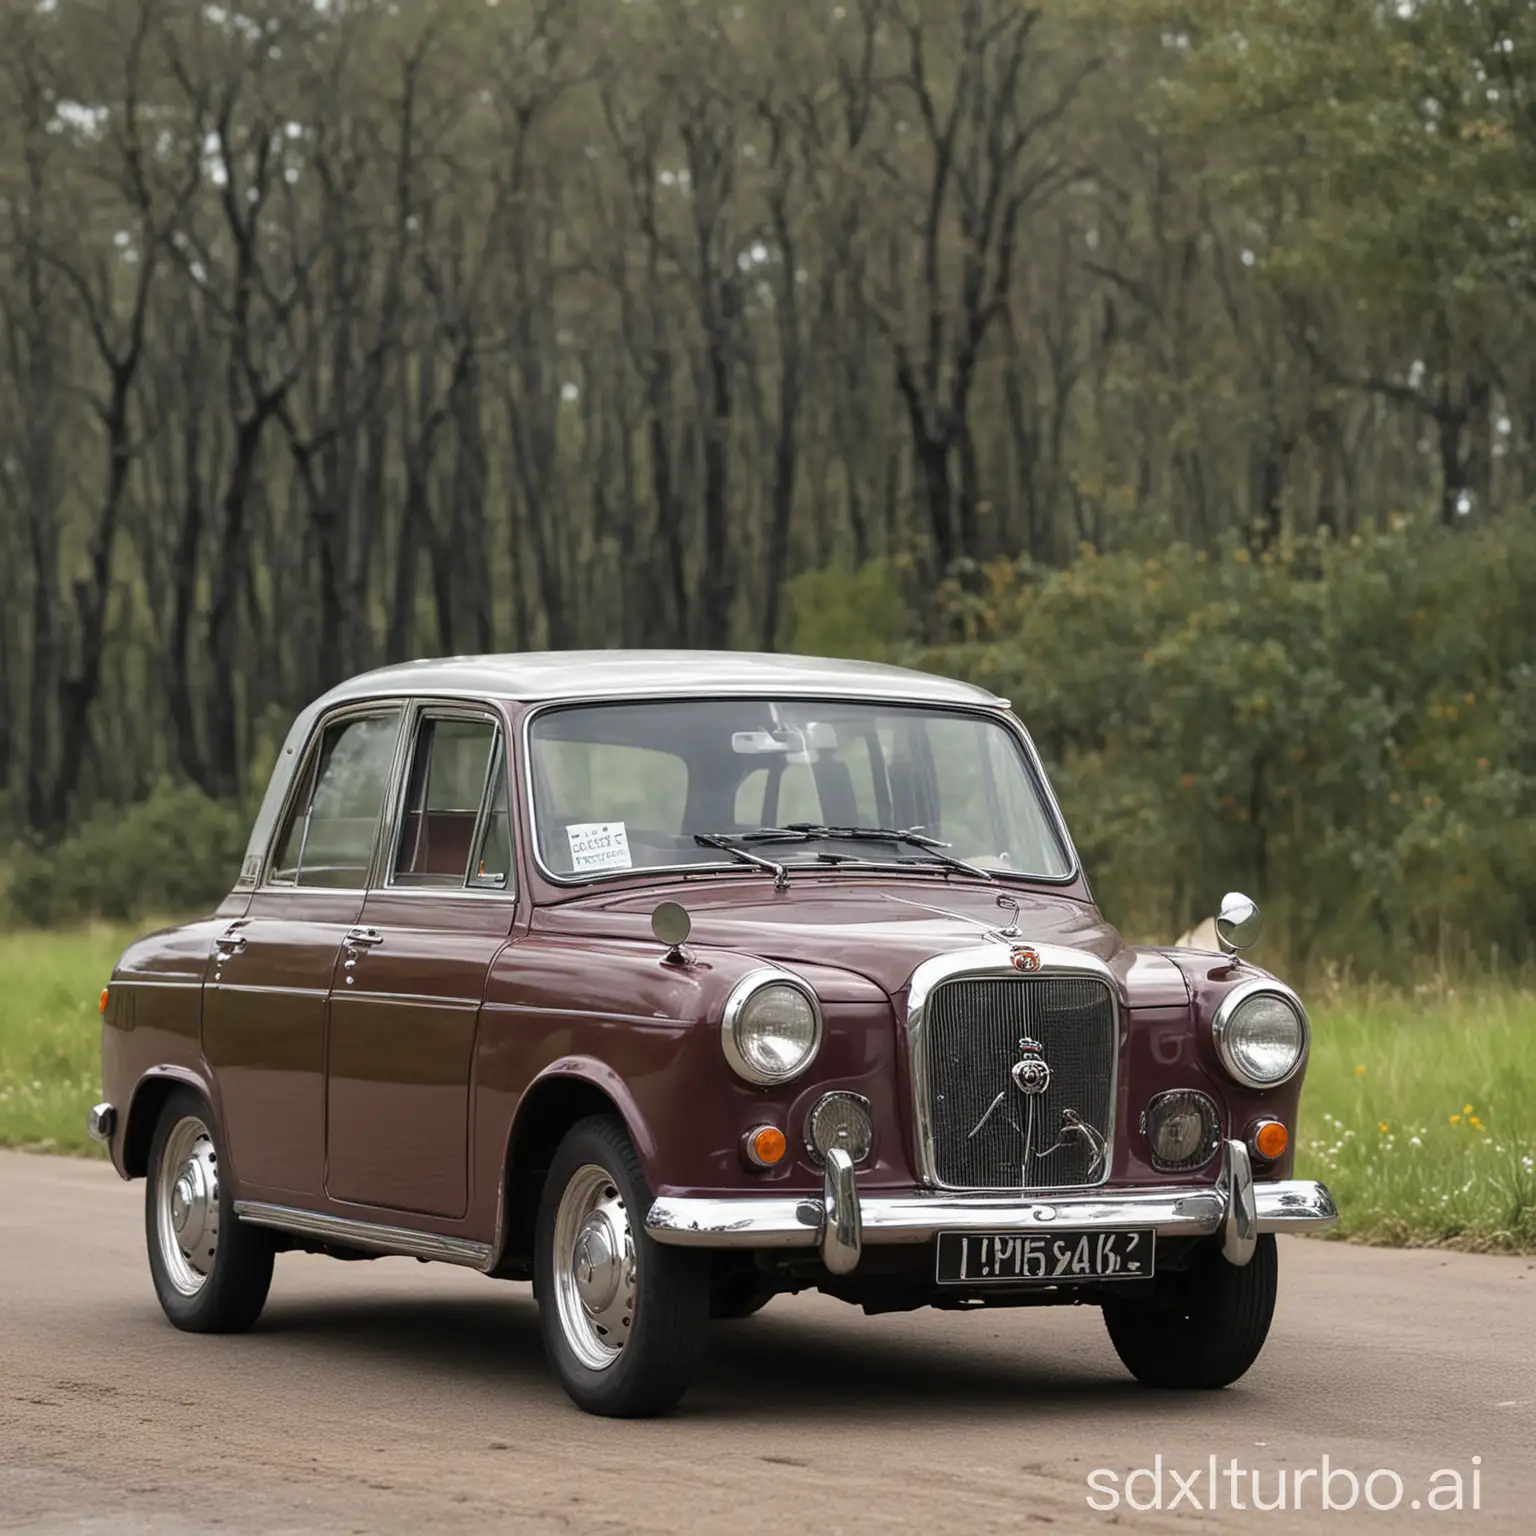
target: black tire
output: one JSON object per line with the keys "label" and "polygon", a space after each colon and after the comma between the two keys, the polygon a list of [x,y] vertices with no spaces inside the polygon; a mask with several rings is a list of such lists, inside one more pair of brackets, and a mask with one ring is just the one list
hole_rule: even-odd
{"label": "black tire", "polygon": [[[704,1352],[710,1301],[708,1254],[654,1243],[642,1225],[651,1200],[635,1151],[622,1122],[613,1116],[594,1116],[580,1122],[566,1134],[555,1154],[541,1197],[536,1233],[535,1286],[546,1357],[567,1393],[584,1411],[608,1417],[642,1417],[662,1413],[677,1403],[692,1381]],[[575,1218],[569,1212],[561,1223],[562,1202],[571,1189],[573,1211],[582,1209],[582,1191],[597,1182],[605,1186],[594,1193],[608,1212],[621,1202],[633,1256],[632,1269],[621,1264],[623,1294],[615,1310],[606,1311],[603,1338],[595,1321],[590,1334],[581,1332],[583,1300],[574,1288],[575,1263],[563,1263],[564,1295],[556,1274],[557,1224],[568,1230]],[[593,1365],[593,1355],[613,1348],[605,1363]],[[596,1182],[593,1169],[602,1171],[604,1179]]]}
{"label": "black tire", "polygon": [[764,1284],[759,1276],[738,1272],[715,1284],[712,1291],[709,1316],[713,1321],[734,1321],[746,1319],[756,1314],[772,1300],[777,1293],[771,1286]]}
{"label": "black tire", "polygon": [[[218,1173],[225,1149],[212,1113],[202,1097],[189,1088],[177,1088],[167,1099],[155,1128],[149,1155],[145,1206],[146,1238],[150,1268],[157,1296],[168,1319],[180,1330],[203,1333],[245,1332],[255,1323],[265,1304],[273,1272],[274,1248],[268,1233],[242,1223],[235,1214],[230,1186]],[[206,1199],[197,1201],[194,1215],[217,1218],[211,1249],[198,1244],[196,1254],[183,1253],[180,1266],[167,1254],[164,1244],[178,1240],[173,1224],[162,1242],[161,1220],[174,1220],[162,1205],[162,1191],[168,1187],[167,1201],[173,1198],[178,1169],[187,1165],[171,1147],[176,1166],[167,1167],[167,1151],[174,1136],[178,1147],[190,1145],[193,1157],[208,1179]],[[193,1260],[205,1271],[189,1290]],[[187,1127],[194,1122],[205,1133],[199,1137]]]}
{"label": "black tire", "polygon": [[1189,1270],[1164,1277],[1168,1287],[1150,1299],[1104,1304],[1103,1313],[1110,1338],[1125,1367],[1144,1385],[1161,1388],[1213,1389],[1227,1386],[1247,1372],[1264,1346],[1274,1312],[1278,1282],[1277,1242],[1272,1234],[1259,1236],[1251,1262],[1239,1268],[1227,1262],[1214,1244],[1201,1249]]}

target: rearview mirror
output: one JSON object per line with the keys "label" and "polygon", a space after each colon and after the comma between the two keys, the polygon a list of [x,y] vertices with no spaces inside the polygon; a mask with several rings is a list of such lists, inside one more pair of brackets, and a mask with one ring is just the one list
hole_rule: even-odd
{"label": "rearview mirror", "polygon": [[732,750],[736,755],[760,755],[785,754],[787,762],[810,762],[809,752],[835,750],[839,744],[835,727],[831,723],[812,721],[801,727],[784,725],[772,731],[750,730],[733,732],[731,740]]}
{"label": "rearview mirror", "polygon": [[735,731],[732,736],[732,751],[738,755],[755,755],[784,754],[793,750],[793,743],[779,738],[768,731],[754,731]]}

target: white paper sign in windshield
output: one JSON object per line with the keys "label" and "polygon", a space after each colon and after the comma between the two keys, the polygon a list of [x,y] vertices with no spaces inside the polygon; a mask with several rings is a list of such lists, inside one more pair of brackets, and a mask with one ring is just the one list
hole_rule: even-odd
{"label": "white paper sign in windshield", "polygon": [[579,873],[632,868],[632,863],[625,822],[571,824],[567,829],[573,871]]}

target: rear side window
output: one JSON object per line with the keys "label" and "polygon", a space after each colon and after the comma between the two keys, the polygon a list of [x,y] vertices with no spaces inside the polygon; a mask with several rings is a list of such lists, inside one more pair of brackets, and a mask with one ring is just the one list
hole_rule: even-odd
{"label": "rear side window", "polygon": [[392,710],[376,714],[348,717],[327,727],[305,770],[305,778],[277,846],[269,882],[304,887],[360,888],[365,886],[381,819],[400,726],[401,711]]}

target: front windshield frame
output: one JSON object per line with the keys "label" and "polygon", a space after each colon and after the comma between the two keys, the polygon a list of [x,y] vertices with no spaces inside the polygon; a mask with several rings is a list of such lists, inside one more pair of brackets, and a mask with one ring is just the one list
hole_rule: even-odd
{"label": "front windshield frame", "polygon": [[[536,720],[548,713],[591,708],[692,703],[770,702],[799,705],[864,703],[875,709],[898,709],[950,717],[968,717],[991,723],[1007,732],[1020,752],[1027,780],[1066,859],[1067,873],[1056,875],[991,868],[986,871],[997,884],[1069,887],[1083,878],[1079,857],[1057,799],[1032,738],[1015,715],[1005,707],[851,694],[737,689],[727,693],[624,693],[541,701],[525,710],[519,734],[526,835],[529,857],[543,881],[569,891],[587,890],[613,881],[666,880],[729,873],[762,877],[767,874],[722,851],[710,857],[711,850],[701,846],[697,862],[658,864],[574,874],[556,873],[544,860],[538,833],[532,734]],[[788,868],[792,880],[804,875],[880,876],[909,875],[979,880],[948,865],[911,859],[885,860],[870,856],[869,861],[837,864],[793,863]]]}

